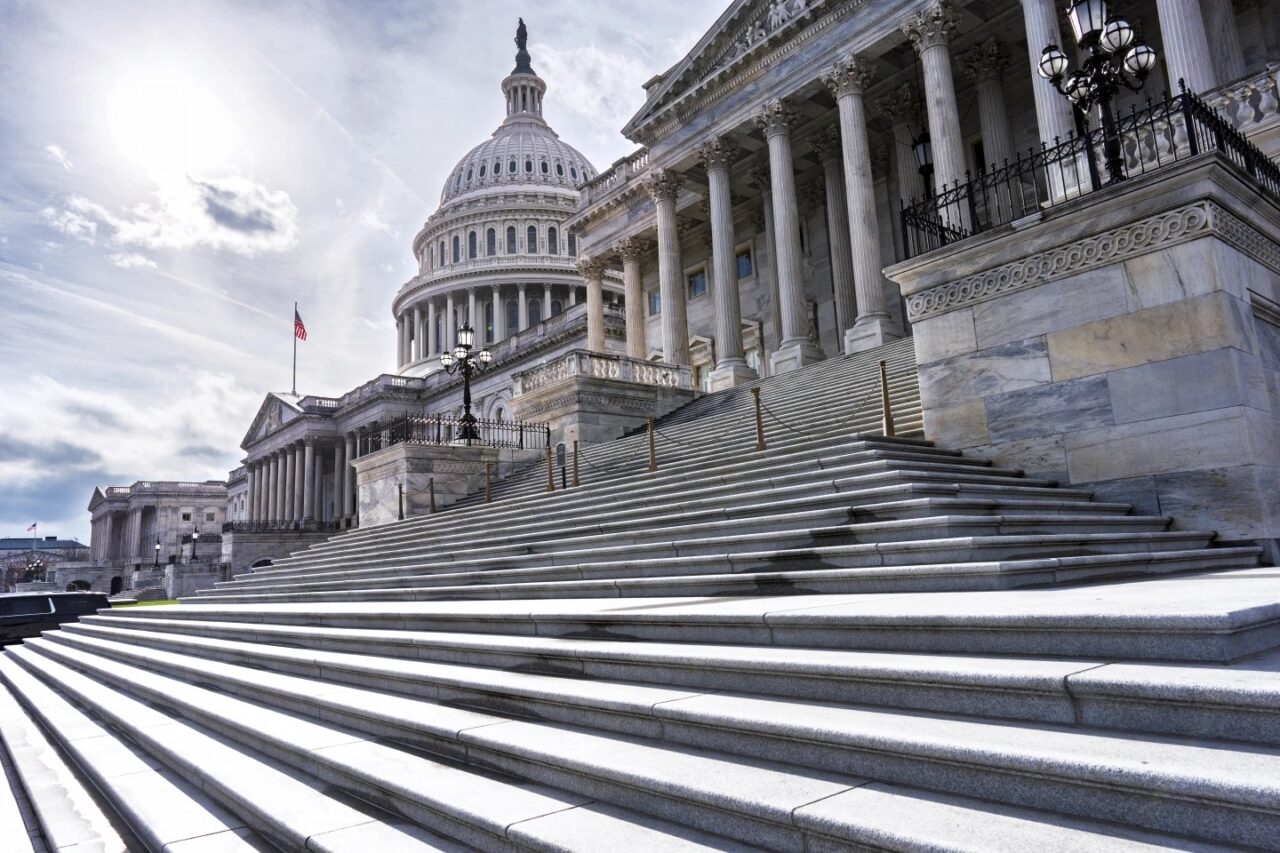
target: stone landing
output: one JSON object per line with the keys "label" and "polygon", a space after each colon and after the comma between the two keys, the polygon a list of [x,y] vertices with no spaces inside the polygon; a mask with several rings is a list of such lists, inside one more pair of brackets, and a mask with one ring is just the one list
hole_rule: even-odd
{"label": "stone landing", "polygon": [[886,272],[903,287],[913,325],[927,438],[1066,483],[1090,486],[1101,499],[1131,502],[1141,511],[1173,515],[1185,526],[1216,529],[1224,539],[1260,541],[1276,557],[1280,535],[1280,207],[1233,165],[1209,154],[1055,208],[1034,221],[1024,220],[895,266]]}

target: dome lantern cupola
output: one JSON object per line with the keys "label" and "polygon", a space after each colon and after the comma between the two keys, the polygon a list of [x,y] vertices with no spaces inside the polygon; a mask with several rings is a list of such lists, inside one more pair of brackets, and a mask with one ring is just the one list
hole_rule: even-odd
{"label": "dome lantern cupola", "polygon": [[507,117],[533,118],[542,119],[542,100],[546,90],[546,84],[531,68],[531,57],[527,49],[527,28],[520,17],[515,42],[518,48],[515,67],[511,74],[502,82],[502,89],[507,102]]}

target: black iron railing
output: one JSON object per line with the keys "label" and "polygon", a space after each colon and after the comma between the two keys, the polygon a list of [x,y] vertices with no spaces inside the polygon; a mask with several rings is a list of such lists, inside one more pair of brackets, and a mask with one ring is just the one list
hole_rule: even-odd
{"label": "black iron railing", "polygon": [[1135,106],[1117,118],[1115,129],[1089,128],[1081,121],[1081,132],[1000,164],[959,181],[930,197],[903,204],[900,221],[905,258],[910,258],[1103,188],[1105,171],[1101,165],[1107,145],[1119,146],[1125,178],[1136,177],[1204,153],[1217,152],[1253,177],[1264,190],[1280,200],[1280,168],[1203,100],[1184,89],[1178,95],[1147,102],[1141,110]]}
{"label": "black iron railing", "polygon": [[462,417],[438,415],[416,416],[409,415],[390,422],[378,429],[367,431],[360,440],[358,457],[397,444],[477,446],[529,450],[544,450],[550,445],[550,430],[548,425],[511,421],[495,421],[472,419],[471,424],[473,438],[468,436]]}
{"label": "black iron railing", "polygon": [[[279,522],[257,521],[234,521],[222,523],[222,533],[273,533],[294,531],[317,532],[335,531],[341,529],[339,522],[327,521],[299,521]],[[202,534],[201,542],[207,541]],[[182,541],[188,541],[189,536]]]}

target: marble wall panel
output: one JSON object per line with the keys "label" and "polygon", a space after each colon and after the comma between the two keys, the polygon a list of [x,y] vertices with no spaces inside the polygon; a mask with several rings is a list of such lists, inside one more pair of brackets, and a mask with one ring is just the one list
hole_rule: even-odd
{"label": "marble wall panel", "polygon": [[973,308],[964,308],[952,312],[933,316],[915,323],[913,327],[914,348],[918,365],[926,365],[943,359],[974,352],[978,349]]}
{"label": "marble wall panel", "polygon": [[970,451],[971,455],[989,459],[998,464],[1014,464],[1031,476],[1053,479],[1065,483],[1068,477],[1064,436],[1060,433],[1051,435],[993,443]]}
{"label": "marble wall panel", "polygon": [[922,400],[926,409],[949,406],[1019,389],[1032,387],[1052,381],[1048,351],[1044,336],[1010,343],[922,366],[919,371]]}
{"label": "marble wall panel", "polygon": [[1154,362],[1228,346],[1251,351],[1252,325],[1246,322],[1239,301],[1224,293],[1212,294],[1132,312],[1124,315],[1096,321],[1049,334],[1047,340],[1053,380],[1065,380]]}
{"label": "marble wall panel", "polygon": [[1161,362],[1113,371],[1107,374],[1115,423],[1126,423],[1258,403],[1267,408],[1265,386],[1259,387],[1263,379],[1255,358],[1234,349],[1220,349],[1170,359]]}
{"label": "marble wall panel", "polygon": [[1250,438],[1241,409],[1202,412],[1080,431],[1065,435],[1068,469],[1072,482],[1090,482],[1231,466],[1252,458]]}
{"label": "marble wall panel", "polygon": [[924,412],[925,435],[942,446],[953,449],[965,449],[988,444],[990,439],[987,427],[985,402],[979,398],[948,407],[927,408]]}
{"label": "marble wall panel", "polygon": [[987,425],[992,440],[997,442],[1085,430],[1113,423],[1108,378],[1105,374],[1022,389],[986,398]]}
{"label": "marble wall panel", "polygon": [[1074,327],[1081,324],[1122,314],[1128,310],[1127,282],[1122,265],[1112,265],[1048,283],[976,305],[972,310],[978,348],[984,348]]}

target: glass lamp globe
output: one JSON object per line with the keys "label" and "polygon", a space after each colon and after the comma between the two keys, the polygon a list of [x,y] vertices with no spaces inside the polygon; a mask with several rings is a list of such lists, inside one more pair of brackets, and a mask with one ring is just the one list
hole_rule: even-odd
{"label": "glass lamp globe", "polygon": [[198,528],[193,530],[192,536],[193,540],[199,540],[200,534]]}
{"label": "glass lamp globe", "polygon": [[927,129],[917,139],[913,145],[913,149],[918,166],[925,168],[932,165],[932,152],[931,139]]}
{"label": "glass lamp globe", "polygon": [[462,362],[467,356],[469,350],[460,343],[452,350],[452,356],[455,361]]}
{"label": "glass lamp globe", "polygon": [[446,352],[441,354],[440,359],[441,364],[446,368],[453,366],[455,359],[452,353]]}
{"label": "glass lamp globe", "polygon": [[465,324],[459,328],[457,342],[459,347],[464,347],[469,348],[473,346],[474,342],[474,331],[469,324]]}
{"label": "glass lamp globe", "polygon": [[1077,71],[1072,74],[1067,80],[1064,87],[1065,92],[1068,98],[1074,103],[1078,103],[1087,96],[1089,87],[1087,78],[1084,73]]}
{"label": "glass lamp globe", "polygon": [[1145,77],[1155,66],[1157,59],[1156,51],[1147,44],[1139,42],[1133,46],[1125,56],[1123,62],[1124,67],[1130,73],[1140,78]]}
{"label": "glass lamp globe", "polygon": [[1120,18],[1112,17],[1106,24],[1100,39],[1100,46],[1109,53],[1118,54],[1122,53],[1133,44],[1136,37],[1134,29],[1128,22]]}
{"label": "glass lamp globe", "polygon": [[478,353],[479,361],[484,364],[489,364],[492,360],[492,354],[488,348],[484,348]]}
{"label": "glass lamp globe", "polygon": [[1051,44],[1044,49],[1038,64],[1038,72],[1043,78],[1051,80],[1059,79],[1067,72],[1069,65],[1069,60],[1065,53],[1056,45]]}
{"label": "glass lamp globe", "polygon": [[1097,41],[1104,29],[1109,16],[1106,0],[1073,0],[1072,4],[1068,11],[1068,18],[1071,24],[1074,36],[1079,44],[1086,47]]}

